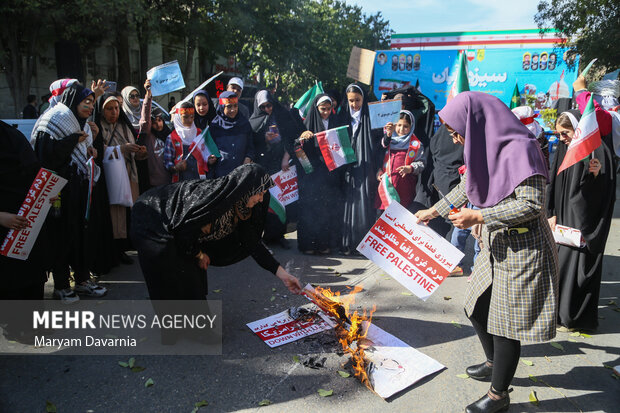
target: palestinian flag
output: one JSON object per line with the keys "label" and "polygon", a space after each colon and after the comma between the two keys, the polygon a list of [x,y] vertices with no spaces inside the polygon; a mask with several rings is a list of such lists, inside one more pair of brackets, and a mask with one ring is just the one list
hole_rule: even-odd
{"label": "palestinian flag", "polygon": [[518,86],[518,83],[515,84],[515,89],[514,89],[510,104],[510,109],[513,109],[519,106],[520,106],[520,94]]}
{"label": "palestinian flag", "polygon": [[381,209],[385,209],[393,202],[400,202],[400,198],[395,187],[394,187],[389,178],[389,173],[386,172],[382,175],[378,190],[379,195],[381,202]]}
{"label": "palestinian flag", "polygon": [[285,207],[279,200],[276,193],[271,191],[275,188],[270,188],[270,196],[269,207],[268,211],[274,214],[278,217],[283,225],[286,221],[286,212]]}
{"label": "palestinian flag", "polygon": [[461,92],[470,90],[469,86],[467,65],[466,54],[464,50],[460,51],[460,52],[452,72],[455,79],[451,87],[449,94],[447,98],[447,102],[450,102],[457,94]]}
{"label": "palestinian flag", "polygon": [[196,136],[194,142],[197,146],[197,148],[201,153],[205,162],[207,162],[210,155],[214,155],[219,158],[221,158],[221,155],[211,135],[208,126],[202,133]]}
{"label": "palestinian flag", "polygon": [[573,138],[569,144],[564,158],[558,170],[558,174],[564,170],[574,165],[587,157],[596,149],[601,145],[601,137],[598,124],[596,117],[594,103],[594,99],[591,97],[585,109],[579,122]]}
{"label": "palestinian flag", "polygon": [[317,95],[324,93],[322,82],[319,82],[311,88],[295,103],[294,107],[299,110],[300,115],[304,120],[306,117],[311,103]]}
{"label": "palestinian flag", "polygon": [[349,134],[347,126],[342,126],[337,128],[326,130],[315,135],[320,149],[329,171],[331,171],[343,165],[356,162],[356,157],[351,146]]}

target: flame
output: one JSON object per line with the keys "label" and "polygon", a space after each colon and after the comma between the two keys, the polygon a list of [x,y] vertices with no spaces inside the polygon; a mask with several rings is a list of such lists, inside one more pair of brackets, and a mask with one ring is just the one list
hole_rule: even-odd
{"label": "flame", "polygon": [[368,376],[364,348],[364,342],[368,333],[368,329],[371,325],[373,313],[377,310],[375,305],[369,313],[365,309],[361,314],[356,310],[351,313],[351,307],[355,300],[355,295],[363,290],[363,286],[355,286],[351,293],[344,296],[340,296],[340,292],[336,292],[320,287],[315,288],[317,304],[323,310],[338,321],[335,329],[337,337],[343,349],[350,357],[355,376],[365,385],[373,391],[373,388]]}

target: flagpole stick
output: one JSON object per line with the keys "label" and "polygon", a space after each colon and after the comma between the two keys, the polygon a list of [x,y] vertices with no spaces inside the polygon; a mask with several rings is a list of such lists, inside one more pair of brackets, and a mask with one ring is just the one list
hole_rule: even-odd
{"label": "flagpole stick", "polygon": [[189,152],[188,155],[182,160],[186,161],[198,145],[194,143],[193,147],[192,148]]}
{"label": "flagpole stick", "polygon": [[208,79],[196,88],[189,94],[174,106],[171,108],[170,113],[172,113],[177,107],[178,106],[184,102],[189,101],[194,93],[199,90],[206,86],[206,85],[219,76],[224,72],[220,70],[220,72]]}

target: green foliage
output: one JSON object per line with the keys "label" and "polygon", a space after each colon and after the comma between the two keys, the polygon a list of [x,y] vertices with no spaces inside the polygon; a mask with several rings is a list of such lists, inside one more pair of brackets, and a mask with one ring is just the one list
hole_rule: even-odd
{"label": "green foliage", "polygon": [[577,53],[581,55],[581,61],[584,65],[594,58],[599,58],[597,63],[606,66],[610,71],[620,67],[620,21],[620,2],[616,0],[544,0],[539,3],[535,20],[541,30],[545,28],[554,27],[568,39],[569,50],[568,55],[573,56]]}
{"label": "green foliage", "polygon": [[557,110],[555,109],[544,109],[540,111],[540,114],[544,122],[546,127],[551,130],[555,130],[555,124],[557,117]]}

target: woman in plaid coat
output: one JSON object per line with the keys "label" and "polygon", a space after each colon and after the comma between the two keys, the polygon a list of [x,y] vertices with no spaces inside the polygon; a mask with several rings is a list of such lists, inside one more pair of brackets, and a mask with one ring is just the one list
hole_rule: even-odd
{"label": "woman in plaid coat", "polygon": [[[461,183],[430,209],[419,211],[416,215],[420,221],[426,222],[439,215],[448,217],[456,228],[468,228],[477,224],[483,224],[482,238],[483,248],[475,263],[471,283],[465,302],[465,310],[481,342],[488,361],[468,368],[467,373],[474,379],[484,379],[490,376],[492,384],[488,393],[476,402],[467,406],[466,412],[494,412],[506,410],[510,404],[508,388],[516,370],[520,354],[520,341],[532,342],[549,340],[555,337],[558,282],[558,266],[557,253],[544,208],[545,188],[548,178],[548,171],[543,155],[535,138],[499,99],[481,92],[462,92],[438,113],[452,135],[454,142],[464,145],[464,157],[467,173]],[[469,201],[481,210],[457,209]]]}

